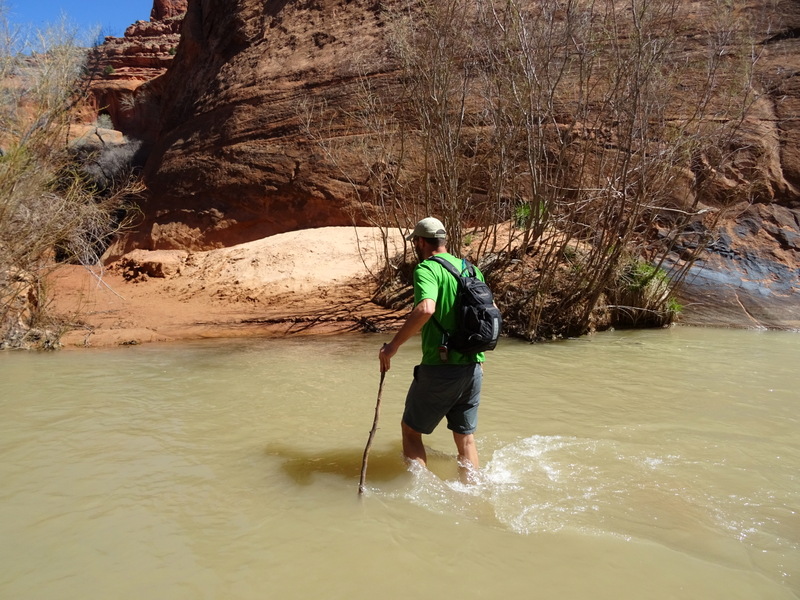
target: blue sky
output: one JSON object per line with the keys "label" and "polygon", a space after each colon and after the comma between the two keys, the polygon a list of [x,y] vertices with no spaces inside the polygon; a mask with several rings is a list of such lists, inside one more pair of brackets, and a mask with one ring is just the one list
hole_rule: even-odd
{"label": "blue sky", "polygon": [[0,0],[5,6],[6,17],[11,24],[41,29],[48,24],[59,22],[62,15],[66,15],[68,22],[82,33],[99,32],[103,35],[110,35],[121,37],[128,26],[138,20],[149,20],[153,0]]}

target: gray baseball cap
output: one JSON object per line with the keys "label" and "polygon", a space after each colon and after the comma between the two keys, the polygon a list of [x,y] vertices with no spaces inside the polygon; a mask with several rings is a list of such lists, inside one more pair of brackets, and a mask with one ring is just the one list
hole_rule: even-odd
{"label": "gray baseball cap", "polygon": [[426,217],[417,223],[413,231],[406,239],[410,241],[415,237],[419,237],[431,239],[446,239],[446,232],[443,223],[439,220],[433,217]]}

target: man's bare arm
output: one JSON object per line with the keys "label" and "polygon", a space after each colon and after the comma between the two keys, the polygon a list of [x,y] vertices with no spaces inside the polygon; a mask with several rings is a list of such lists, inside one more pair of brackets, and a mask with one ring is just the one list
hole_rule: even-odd
{"label": "man's bare arm", "polygon": [[407,341],[421,330],[424,325],[434,314],[436,307],[435,301],[431,299],[424,299],[413,309],[400,329],[396,333],[392,340],[381,348],[379,355],[380,364],[382,372],[389,370],[391,359],[396,353],[402,344]]}

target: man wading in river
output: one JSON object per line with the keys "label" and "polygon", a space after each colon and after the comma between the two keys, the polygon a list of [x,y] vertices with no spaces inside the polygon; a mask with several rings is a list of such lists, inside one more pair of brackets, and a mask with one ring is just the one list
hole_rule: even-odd
{"label": "man wading in river", "polygon": [[[391,359],[397,352],[400,346],[421,330],[422,350],[421,364],[414,368],[414,377],[408,392],[401,424],[403,452],[408,461],[417,461],[426,467],[426,454],[421,435],[431,433],[445,416],[448,428],[453,431],[462,478],[471,479],[480,465],[474,437],[483,375],[484,354],[463,354],[443,346],[443,334],[436,322],[445,330],[453,331],[456,321],[455,305],[458,283],[455,277],[436,261],[428,259],[434,256],[444,258],[461,272],[464,264],[462,260],[448,253],[446,246],[446,234],[443,224],[436,218],[429,217],[420,221],[407,239],[413,243],[419,262],[414,272],[414,308],[392,340],[379,350],[381,372],[389,371]],[[476,275],[483,281],[483,276],[476,268]]]}

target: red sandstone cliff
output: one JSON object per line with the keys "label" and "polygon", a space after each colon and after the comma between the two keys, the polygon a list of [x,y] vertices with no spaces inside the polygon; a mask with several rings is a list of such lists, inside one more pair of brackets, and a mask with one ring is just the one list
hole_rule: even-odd
{"label": "red sandstone cliff", "polygon": [[151,142],[157,136],[162,77],[172,62],[180,41],[180,31],[188,0],[155,0],[150,21],[138,21],[129,27],[122,38],[107,37],[104,43],[93,51],[90,61],[93,78],[90,85],[90,96],[96,113],[109,115],[115,127],[129,136]]}
{"label": "red sandstone cliff", "polygon": [[[108,108],[121,130],[155,141],[145,172],[150,195],[144,206],[144,222],[137,233],[128,237],[116,250],[137,247],[202,249],[229,245],[295,229],[352,223],[351,189],[307,140],[299,125],[298,104],[307,99],[323,100],[341,115],[350,107],[357,83],[354,78],[362,68],[376,77],[391,79],[391,66],[386,63],[383,4],[373,0],[318,0],[304,3],[281,0],[207,0],[190,2],[182,24],[182,37],[169,70],[162,74],[172,58],[172,41],[147,47],[149,33],[176,37],[181,18],[156,1],[153,23],[134,25],[126,34],[128,50],[114,50],[123,43],[110,40],[106,52],[115,73],[125,73],[133,82],[143,68],[156,77],[136,90],[134,108]],[[800,71],[800,6],[793,2],[779,2],[769,31],[761,32],[757,80],[763,90],[756,109],[745,128],[746,144],[753,148],[753,161],[733,167],[719,187],[758,180],[760,188],[754,202],[741,203],[735,219],[721,225],[716,241],[704,258],[705,274],[730,273],[735,295],[725,302],[748,303],[747,285],[755,285],[755,304],[763,290],[783,304],[796,304],[800,258],[800,125],[795,116],[800,108],[800,87],[796,73]],[[687,45],[703,30],[704,13],[710,5],[695,3],[697,24],[688,24]],[[708,289],[700,276],[700,294],[715,288],[713,276]],[[752,11],[766,9],[766,1],[751,5]],[[126,57],[126,62],[113,63],[115,56]],[[713,196],[703,200],[713,206]]]}
{"label": "red sandstone cliff", "polygon": [[[153,96],[163,97],[157,140],[146,170],[152,208],[137,243],[152,247],[183,247],[206,248],[249,240],[302,227],[350,223],[347,186],[319,160],[319,150],[306,142],[299,127],[298,104],[306,99],[323,100],[342,114],[350,106],[359,67],[378,75],[390,69],[385,59],[385,6],[373,0],[319,0],[312,2],[207,0],[189,3],[180,46],[168,74],[149,85]],[[746,129],[760,159],[758,166],[731,173],[726,183],[733,185],[756,177],[763,182],[758,200],[796,209],[800,179],[800,126],[795,119],[800,97],[793,73],[800,67],[797,38],[791,33],[800,27],[800,10],[795,3],[783,2],[769,32],[763,31],[758,74],[766,91]],[[701,33],[706,4],[696,3],[697,24],[688,26],[687,45]],[[138,129],[155,127],[155,103],[147,102],[150,112]],[[756,2],[752,10],[764,8]]]}
{"label": "red sandstone cliff", "polygon": [[151,13],[151,20],[156,21],[182,16],[186,12],[187,8],[188,0],[154,0],[153,7]]}
{"label": "red sandstone cliff", "polygon": [[348,185],[328,166],[321,167],[318,147],[307,142],[299,127],[298,104],[306,98],[325,99],[337,112],[346,110],[356,85],[356,61],[367,56],[371,70],[380,70],[384,42],[382,34],[383,20],[379,2],[369,0],[298,3],[213,0],[191,3],[184,22],[182,42],[165,82],[160,134],[147,166],[146,177],[152,195],[142,233],[135,243],[148,247],[201,249],[247,241],[282,232],[311,227],[351,224]]}

